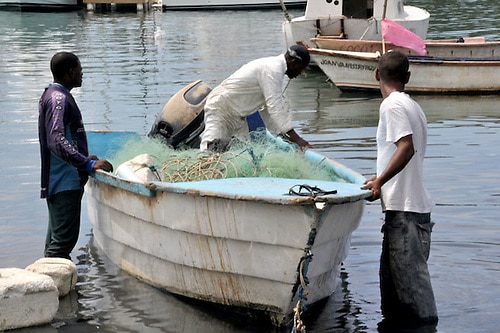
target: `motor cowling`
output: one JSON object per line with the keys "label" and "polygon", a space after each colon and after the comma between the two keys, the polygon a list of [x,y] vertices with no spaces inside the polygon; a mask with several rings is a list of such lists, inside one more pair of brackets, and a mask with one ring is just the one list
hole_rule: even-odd
{"label": "motor cowling", "polygon": [[171,97],[157,116],[151,130],[148,135],[152,137],[162,138],[167,144],[175,149],[182,147],[198,148],[200,143],[200,135],[204,129],[204,114],[203,110],[208,95],[211,91],[210,87],[199,79],[186,86]]}

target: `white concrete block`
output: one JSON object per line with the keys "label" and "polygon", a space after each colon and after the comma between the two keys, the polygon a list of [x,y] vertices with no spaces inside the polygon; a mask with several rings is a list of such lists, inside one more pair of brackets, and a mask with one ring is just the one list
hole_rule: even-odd
{"label": "white concrete block", "polygon": [[77,280],[77,269],[75,264],[70,260],[62,258],[42,258],[25,268],[26,270],[50,276],[54,280],[59,292],[59,297],[62,297],[68,294],[70,290],[74,290]]}
{"label": "white concrete block", "polygon": [[57,288],[53,280],[49,276],[32,272],[17,268],[5,268],[0,270],[0,331],[11,329],[40,325],[50,323],[57,312],[59,304]]}

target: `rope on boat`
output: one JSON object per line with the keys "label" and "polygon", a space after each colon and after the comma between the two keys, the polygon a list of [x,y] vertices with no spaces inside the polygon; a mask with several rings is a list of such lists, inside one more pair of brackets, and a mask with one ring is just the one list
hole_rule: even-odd
{"label": "rope on boat", "polygon": [[298,288],[298,300],[296,305],[294,308],[294,313],[292,333],[306,333],[306,327],[301,319],[301,315],[307,308],[305,302],[309,293],[307,286],[309,283],[307,276],[308,267],[313,255],[308,249],[306,255],[302,257],[299,266],[299,278],[300,284]]}
{"label": "rope on boat", "polygon": [[284,3],[284,0],[280,0],[280,3],[286,19],[290,22],[292,19],[292,17],[289,13]]}
{"label": "rope on boat", "polygon": [[[238,153],[232,152],[228,152],[212,154],[200,155],[195,159],[188,157],[181,157],[174,159],[170,159],[162,164],[161,172],[163,176],[164,181],[173,182],[187,182],[191,181],[217,179],[235,177],[256,177],[259,171],[267,173],[271,176],[272,172],[265,166],[259,165],[259,159],[250,147]],[[243,153],[248,152],[248,155]]]}
{"label": "rope on boat", "polygon": [[[368,23],[369,23],[367,27],[362,35],[359,39],[359,40],[363,40],[365,36],[368,32],[371,27],[372,22],[375,22],[375,28],[377,29],[378,27],[376,18],[373,17],[368,19]],[[377,32],[378,34],[378,31]]]}

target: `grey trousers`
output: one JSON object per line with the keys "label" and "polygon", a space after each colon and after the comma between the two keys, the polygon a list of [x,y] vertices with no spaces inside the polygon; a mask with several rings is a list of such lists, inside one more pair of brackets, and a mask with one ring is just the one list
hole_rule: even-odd
{"label": "grey trousers", "polygon": [[387,211],[385,215],[385,223],[381,229],[384,234],[380,268],[381,307],[383,316],[387,319],[408,322],[437,322],[438,319],[434,296],[430,280],[430,276],[427,265],[430,249],[432,228],[434,224],[430,219],[430,213],[424,214],[409,212]]}

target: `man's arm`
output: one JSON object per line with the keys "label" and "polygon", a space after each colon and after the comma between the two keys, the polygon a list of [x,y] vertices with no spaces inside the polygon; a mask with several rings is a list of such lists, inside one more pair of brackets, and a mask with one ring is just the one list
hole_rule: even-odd
{"label": "man's arm", "polygon": [[67,109],[66,96],[58,91],[51,94],[51,99],[47,102],[45,119],[45,123],[44,123],[47,142],[47,145],[50,151],[61,159],[74,166],[81,169],[92,169],[92,164],[88,157],[81,154],[66,137],[66,125],[64,121],[65,112],[69,112]]}
{"label": "man's arm", "polygon": [[414,149],[412,137],[412,133],[403,137],[395,143],[397,147],[395,152],[384,171],[378,176],[374,176],[365,182],[365,184],[360,188],[365,189],[372,189],[372,197],[369,199],[372,201],[380,198],[381,192],[381,187],[388,181],[404,169],[414,155]]}

